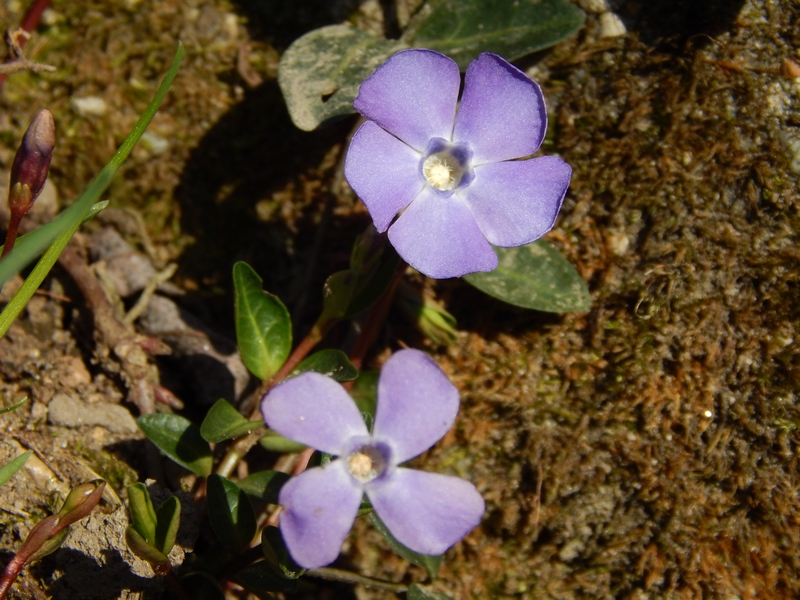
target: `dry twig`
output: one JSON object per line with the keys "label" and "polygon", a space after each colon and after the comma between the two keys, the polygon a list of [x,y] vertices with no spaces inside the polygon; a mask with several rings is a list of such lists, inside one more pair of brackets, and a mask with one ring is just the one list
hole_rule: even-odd
{"label": "dry twig", "polygon": [[0,75],[4,76],[25,70],[29,70],[35,72],[52,72],[56,70],[55,66],[35,62],[30,60],[25,57],[22,51],[22,46],[26,40],[30,37],[30,33],[21,28],[15,31],[7,30],[5,36],[5,41],[7,48],[7,57],[6,62],[0,64]]}

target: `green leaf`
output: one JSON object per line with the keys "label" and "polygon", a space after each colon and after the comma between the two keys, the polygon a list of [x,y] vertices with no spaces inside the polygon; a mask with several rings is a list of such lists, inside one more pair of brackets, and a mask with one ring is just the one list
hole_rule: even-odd
{"label": "green leaf", "polygon": [[238,572],[236,578],[238,583],[260,598],[276,598],[270,592],[296,593],[298,586],[297,580],[285,578],[271,565],[266,561],[261,561]]}
{"label": "green leaf", "polygon": [[482,52],[492,52],[512,60],[554,45],[577,31],[584,23],[584,13],[567,0],[431,0],[419,13],[402,37],[411,46],[436,50],[453,58],[462,70]]}
{"label": "green leaf", "polygon": [[291,579],[296,579],[300,577],[305,573],[306,569],[296,564],[289,553],[278,528],[273,526],[266,526],[262,532],[262,550],[268,563],[278,568],[281,574],[285,577]]}
{"label": "green leaf", "polygon": [[514,248],[495,248],[499,261],[499,266],[494,271],[467,275],[463,278],[476,288],[493,297],[518,307],[556,313],[587,310],[591,305],[591,299],[587,288],[574,266],[570,263],[556,250],[543,240],[539,240],[531,244]]}
{"label": "green leaf", "polygon": [[262,280],[246,262],[237,262],[233,269],[233,277],[235,292],[235,316],[238,347],[244,364],[255,376],[263,380],[268,380],[279,370],[288,357],[291,350],[292,340],[291,320],[287,309],[277,297],[262,290]]}
{"label": "green leaf", "polygon": [[457,337],[456,320],[454,316],[447,312],[443,306],[432,298],[426,296],[417,288],[403,282],[398,286],[395,303],[403,314],[425,335],[437,344],[449,345],[455,343]]}
{"label": "green leaf", "polygon": [[278,504],[278,494],[281,488],[291,477],[287,474],[282,472],[271,470],[266,470],[251,474],[238,482],[239,487],[247,494],[262,501],[273,504]]}
{"label": "green leaf", "polygon": [[0,468],[0,487],[4,484],[17,472],[21,469],[30,457],[33,452],[29,450],[18,456],[7,463]]}
{"label": "green leaf", "polygon": [[126,542],[131,552],[141,559],[154,566],[167,564],[169,561],[168,557],[148,543],[134,527],[132,524],[126,528],[125,536]]}
{"label": "green leaf", "polygon": [[407,600],[453,600],[453,598],[445,594],[433,591],[426,587],[418,584],[411,584],[406,593]]}
{"label": "green leaf", "polygon": [[395,52],[404,47],[403,43],[377,38],[362,30],[345,25],[332,25],[313,30],[292,43],[282,56],[278,74],[278,81],[293,122],[299,128],[306,131],[313,131],[323,122],[355,112],[352,103],[363,80]]}
{"label": "green leaf", "polygon": [[379,518],[375,512],[371,512],[370,518],[376,528],[392,549],[403,558],[416,565],[426,570],[431,578],[435,578],[441,565],[442,560],[442,556],[436,556],[420,554],[413,551],[408,548],[395,539],[383,522]]}
{"label": "green leaf", "polygon": [[299,452],[305,449],[306,445],[295,442],[286,438],[274,431],[267,429],[266,434],[259,439],[259,444],[266,450],[273,452],[284,453]]}
{"label": "green leaf", "polygon": [[229,439],[233,439],[247,434],[264,425],[263,421],[248,421],[229,403],[225,399],[220,399],[210,409],[200,427],[200,432],[203,439],[210,443],[217,443]]}
{"label": "green leaf", "polygon": [[256,516],[251,503],[244,491],[231,481],[215,473],[207,478],[208,511],[210,523],[220,542],[234,557],[248,548],[257,531]]}
{"label": "green leaf", "polygon": [[71,529],[71,526],[66,526],[44,541],[39,549],[31,555],[27,563],[32,563],[40,560],[46,556],[52,553],[61,547],[66,539]]}
{"label": "green leaf", "polygon": [[374,419],[375,412],[377,404],[377,388],[380,372],[376,370],[370,370],[368,371],[362,371],[355,383],[351,391],[351,396],[361,412],[368,415]]}
{"label": "green leaf", "polygon": [[138,424],[147,437],[165,454],[174,461],[189,470],[201,476],[207,476],[212,472],[213,460],[210,446],[202,437],[198,427],[185,418],[174,414],[155,413],[139,417]]}
{"label": "green leaf", "polygon": [[79,226],[94,211],[103,209],[94,206],[100,195],[107,189],[116,173],[144,132],[162,103],[178,71],[184,52],[184,47],[180,42],[173,63],[151,101],[129,135],[106,165],[72,205],[47,224],[20,239],[11,252],[0,261],[0,287],[44,250],[44,254],[21,287],[0,314],[0,338],[4,335],[51,269]]}
{"label": "green leaf", "polygon": [[351,268],[333,274],[326,280],[325,287],[323,315],[329,319],[351,318],[365,311],[386,291],[400,263],[399,257],[392,247],[387,245],[376,250],[374,254],[366,257],[359,250],[359,242],[357,240],[351,260]]}
{"label": "green leaf", "polygon": [[18,402],[8,407],[0,409],[0,415],[13,411],[20,407],[27,401],[28,397],[26,395]]}
{"label": "green leaf", "polygon": [[339,382],[354,381],[358,376],[358,371],[354,365],[349,361],[347,355],[340,350],[332,349],[328,349],[319,351],[304,359],[289,376],[296,376],[303,372],[310,371],[317,372],[332,378]]}
{"label": "green leaf", "polygon": [[138,482],[126,488],[129,502],[129,508],[131,515],[131,526],[147,544],[155,544],[156,535],[157,517],[148,491],[145,484]]}
{"label": "green leaf", "polygon": [[156,521],[155,542],[154,546],[165,555],[168,555],[174,545],[180,524],[181,507],[180,502],[176,496],[171,496],[162,503],[156,511]]}

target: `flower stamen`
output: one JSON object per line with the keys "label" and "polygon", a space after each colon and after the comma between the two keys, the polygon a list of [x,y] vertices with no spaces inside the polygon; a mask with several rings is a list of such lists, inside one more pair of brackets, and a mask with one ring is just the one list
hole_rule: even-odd
{"label": "flower stamen", "polygon": [[387,461],[380,449],[369,445],[364,445],[348,455],[346,460],[348,471],[355,479],[363,483],[367,483],[382,475],[386,471],[387,465]]}
{"label": "flower stamen", "polygon": [[428,156],[424,161],[422,167],[422,171],[428,183],[433,187],[442,191],[449,191],[457,188],[461,182],[463,175],[463,168],[457,159],[448,152],[441,152]]}

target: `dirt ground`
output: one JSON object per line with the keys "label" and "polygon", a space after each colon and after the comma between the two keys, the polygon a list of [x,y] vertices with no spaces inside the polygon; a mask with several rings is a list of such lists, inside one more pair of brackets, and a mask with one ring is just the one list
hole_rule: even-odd
{"label": "dirt ground", "polygon": [[[519,63],[543,85],[551,118],[544,153],[561,155],[574,169],[572,185],[550,240],[576,264],[592,293],[593,307],[586,313],[557,315],[521,311],[488,299],[459,280],[426,284],[458,319],[458,342],[447,348],[427,342],[394,311],[371,357],[375,367],[401,344],[423,345],[459,386],[464,400],[456,429],[416,464],[428,470],[458,474],[474,482],[488,503],[484,523],[449,553],[433,587],[457,598],[779,599],[800,597],[799,397],[800,147],[800,4],[795,0],[609,0],[628,33],[611,37],[607,16],[588,11],[586,27],[568,41]],[[211,401],[241,396],[249,383],[233,353],[231,265],[246,259],[290,308],[299,340],[316,316],[323,278],[346,264],[350,243],[369,218],[341,179],[340,165],[353,119],[303,134],[290,123],[275,80],[280,53],[305,30],[351,18],[380,26],[382,2],[140,0],[55,2],[27,47],[29,57],[57,66],[55,73],[12,75],[0,95],[0,171],[9,169],[17,143],[34,112],[47,106],[55,115],[58,141],[50,177],[62,205],[74,198],[113,153],[151,97],[181,40],[187,49],[181,72],[153,125],[106,195],[113,208],[85,227],[74,243],[103,261],[128,309],[143,286],[131,273],[155,274],[174,262],[178,270],[137,323],[137,330],[159,336],[174,352],[157,362],[160,381],[186,403],[186,415],[199,421]],[[102,475],[113,489],[92,517],[75,527],[64,548],[26,572],[15,587],[16,598],[155,598],[164,584],[124,548],[124,486],[151,477],[173,491],[192,483],[158,458],[135,427],[129,382],[96,338],[83,295],[59,266],[0,344],[0,407],[30,397],[23,409],[0,416],[0,465],[27,447],[38,455],[0,491],[0,562],[5,564],[35,521],[54,509],[68,487]],[[424,572],[393,555],[367,522],[358,522],[337,566],[404,583],[425,580]],[[367,588],[323,585],[302,598],[390,598]],[[0,25],[15,26],[27,2],[10,0],[0,5]],[[187,513],[175,564],[198,536]],[[45,219],[57,201],[53,196],[37,218]],[[603,3],[578,2],[592,12]]]}

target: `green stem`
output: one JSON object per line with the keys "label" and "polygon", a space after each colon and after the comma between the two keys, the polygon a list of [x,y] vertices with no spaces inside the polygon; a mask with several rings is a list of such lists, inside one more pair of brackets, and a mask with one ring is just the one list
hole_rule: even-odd
{"label": "green stem", "polygon": [[334,568],[327,567],[307,571],[306,574],[310,576],[332,581],[337,581],[355,584],[360,584],[397,593],[404,593],[408,590],[407,586],[388,581],[371,578],[347,571]]}
{"label": "green stem", "polygon": [[[254,394],[257,402],[256,407],[251,415],[250,420],[261,420],[261,416],[259,400],[272,387],[287,377],[295,368],[323,338],[333,325],[333,321],[320,319],[315,324],[307,335],[294,350],[282,367],[270,380],[263,382],[259,389]],[[261,428],[239,439],[233,443],[215,471],[223,477],[230,477],[239,462],[253,447],[264,434]]]}
{"label": "green stem", "polygon": [[20,288],[0,314],[0,337],[3,337],[51,269],[81,223],[80,219],[56,238],[39,261],[36,266]]}

